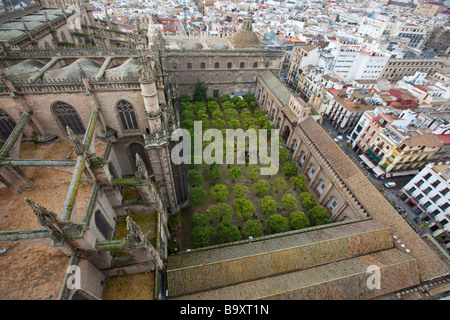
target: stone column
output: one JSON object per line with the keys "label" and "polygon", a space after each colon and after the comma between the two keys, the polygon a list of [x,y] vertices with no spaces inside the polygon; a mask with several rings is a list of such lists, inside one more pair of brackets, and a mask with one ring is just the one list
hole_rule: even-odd
{"label": "stone column", "polygon": [[172,171],[169,147],[169,139],[167,135],[167,129],[161,118],[162,112],[159,100],[164,98],[160,90],[158,93],[155,76],[146,56],[140,56],[140,61],[144,68],[143,78],[140,83],[143,97],[145,112],[147,116],[149,126],[148,131],[148,144],[146,141],[146,148],[151,164],[153,173],[156,180],[159,184],[161,189],[161,194],[167,207],[173,210],[177,207],[177,202],[175,184]]}
{"label": "stone column", "polygon": [[161,189],[161,195],[165,204],[167,208],[174,209],[177,207],[177,202],[175,186],[171,165],[170,153],[169,151],[168,144],[164,146],[159,148],[153,148],[148,149],[148,153],[155,179],[158,183]]}
{"label": "stone column", "polygon": [[145,112],[147,116],[149,125],[149,130],[151,134],[161,132],[163,128],[162,129],[161,114],[161,110],[159,104],[158,93],[155,81],[147,82],[141,82],[141,87],[144,104]]}

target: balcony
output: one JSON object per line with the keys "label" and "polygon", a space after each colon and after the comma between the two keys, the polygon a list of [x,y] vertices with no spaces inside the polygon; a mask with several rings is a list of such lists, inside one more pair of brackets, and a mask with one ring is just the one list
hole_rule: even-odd
{"label": "balcony", "polygon": [[381,160],[376,154],[369,149],[367,149],[366,152],[367,155],[371,158],[378,164]]}

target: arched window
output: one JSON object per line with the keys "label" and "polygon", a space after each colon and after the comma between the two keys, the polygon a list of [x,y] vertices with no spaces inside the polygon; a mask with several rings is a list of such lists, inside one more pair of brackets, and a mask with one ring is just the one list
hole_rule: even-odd
{"label": "arched window", "polygon": [[302,166],[303,166],[303,165],[305,161],[306,156],[305,152],[302,151],[299,161],[299,165]]}
{"label": "arched window", "polygon": [[321,196],[324,190],[326,185],[324,180],[322,178],[316,188],[316,190]]}
{"label": "arched window", "polygon": [[67,125],[72,129],[75,134],[79,135],[85,133],[85,129],[83,124],[77,112],[74,108],[67,104],[63,102],[57,101],[52,106],[52,111],[62,128],[65,133]]}
{"label": "arched window", "polygon": [[298,145],[298,141],[295,139],[294,139],[291,145],[291,149],[294,151],[295,151]]}
{"label": "arched window", "polygon": [[95,223],[96,226],[100,232],[105,238],[107,240],[109,240],[112,234],[112,229],[101,212],[99,211],[101,210],[97,210],[94,215]]}
{"label": "arched window", "polygon": [[282,138],[284,141],[286,143],[290,135],[290,130],[289,126],[285,126],[285,129],[284,127]]}
{"label": "arched window", "polygon": [[128,102],[124,100],[120,100],[117,104],[117,110],[119,117],[120,118],[122,127],[124,131],[134,131],[138,130],[138,125],[136,115],[133,106]]}
{"label": "arched window", "polygon": [[114,166],[110,161],[108,164],[108,168],[111,175],[113,179],[119,178],[118,177],[118,176]]}
{"label": "arched window", "polygon": [[330,210],[333,214],[338,205],[338,201],[336,197],[333,196],[329,201],[327,205],[327,206]]}
{"label": "arched window", "polygon": [[308,169],[308,173],[307,174],[310,179],[312,179],[313,176],[316,169],[315,168],[313,165],[311,165],[309,171]]}
{"label": "arched window", "polygon": [[279,116],[275,127],[277,128],[281,128],[280,127],[282,121],[282,118],[280,117]]}
{"label": "arched window", "polygon": [[4,140],[6,140],[12,132],[16,125],[16,124],[9,114],[4,111],[0,109],[0,138]]}

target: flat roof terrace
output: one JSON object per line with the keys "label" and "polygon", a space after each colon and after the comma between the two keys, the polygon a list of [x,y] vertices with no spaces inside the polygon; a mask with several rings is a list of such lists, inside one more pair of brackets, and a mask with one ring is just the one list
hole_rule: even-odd
{"label": "flat roof terrace", "polygon": [[[34,182],[34,186],[30,188],[26,188],[19,194],[15,194],[0,182],[0,206],[4,209],[0,215],[0,230],[15,230],[22,229],[43,228],[38,222],[30,207],[25,204],[25,198],[31,199],[60,216],[61,212],[72,176],[73,166],[51,168],[38,166],[20,166],[24,173]],[[40,146],[33,143],[22,143],[20,150],[20,159],[45,160],[75,160],[76,156],[73,150],[71,143],[67,140],[60,140],[48,146]],[[82,180],[78,191],[76,203],[76,210],[74,210],[76,222],[81,222],[88,203],[92,187],[91,183]],[[106,144],[96,139],[95,144],[96,154],[101,157],[104,151]]]}
{"label": "flat roof terrace", "polygon": [[[0,249],[6,249],[6,251],[0,254],[0,267],[2,274],[0,285],[0,299],[5,300],[36,299],[57,299],[69,262],[69,258],[57,248],[51,246],[51,239],[47,237],[34,237],[36,238],[17,241],[0,241]],[[25,198],[31,199],[60,216],[72,175],[73,167],[69,166],[54,168],[38,166],[20,166],[24,173],[35,182],[32,188],[25,188],[20,194],[16,194],[0,183],[0,207],[4,210],[0,211],[0,231],[19,230],[44,229],[38,222],[30,207],[25,204]],[[24,159],[37,160],[72,160],[77,159],[71,144],[68,140],[58,140],[50,145],[37,145],[33,143],[20,143],[20,161]],[[81,222],[87,207],[92,187],[90,182],[81,182],[77,195],[76,208],[73,213],[77,222]],[[95,144],[95,153],[101,158],[105,150],[106,144],[96,139]]]}

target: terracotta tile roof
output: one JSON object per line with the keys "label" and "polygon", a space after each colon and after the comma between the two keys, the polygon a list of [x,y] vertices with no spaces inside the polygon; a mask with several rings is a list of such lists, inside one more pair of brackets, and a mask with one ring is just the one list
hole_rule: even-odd
{"label": "terracotta tile roof", "polygon": [[426,134],[419,134],[414,136],[410,136],[410,137],[404,140],[404,143],[409,146],[414,147],[420,146],[424,146],[424,145],[429,148],[438,147],[442,145],[439,140],[434,134],[430,133]]}
{"label": "terracotta tile roof", "polygon": [[450,134],[439,134],[435,136],[440,140],[443,141],[444,144],[450,144]]}
{"label": "terracotta tile roof", "polygon": [[168,261],[167,275],[169,298],[236,284],[242,282],[273,276],[279,274],[348,258],[376,251],[392,248],[394,244],[389,229],[375,221],[367,220],[344,223],[330,224],[316,229],[312,228],[280,235],[258,238],[251,242],[241,241],[232,245],[212,247],[202,250],[197,250],[187,253],[169,256]]}
{"label": "terracotta tile roof", "polygon": [[262,80],[262,81],[269,89],[275,96],[279,101],[283,107],[287,105],[288,105],[291,96],[290,92],[278,78],[278,77],[274,75],[272,71],[268,70],[259,75],[258,78]]}
{"label": "terracotta tile roof", "polygon": [[301,50],[308,52],[309,52],[317,48],[316,46],[312,45],[306,45],[308,46],[301,47]]}
{"label": "terracotta tile roof", "polygon": [[[227,300],[280,299],[284,300],[289,299],[333,300],[354,299],[369,299],[419,284],[419,279],[414,258],[396,249],[391,249],[340,261],[324,265],[267,278],[239,284],[232,286],[184,296],[179,298],[186,300],[214,300],[223,299]],[[367,270],[370,265],[379,265],[382,280],[381,289],[377,290],[368,289],[367,282],[368,277]]]}
{"label": "terracotta tile roof", "polygon": [[[422,280],[427,280],[450,273],[450,271],[438,258],[399,214],[386,199],[362,173],[359,169],[345,154],[336,144],[330,143],[330,137],[317,122],[310,117],[299,123],[300,128],[301,127],[331,165],[337,174],[345,183],[352,193],[358,200],[373,219],[390,227],[392,231],[410,251],[410,254],[416,259],[420,276]],[[395,245],[404,251],[399,242]]]}
{"label": "terracotta tile roof", "polygon": [[298,118],[292,110],[288,107],[284,108],[283,107],[282,111],[285,115],[291,124],[295,124],[297,122]]}

